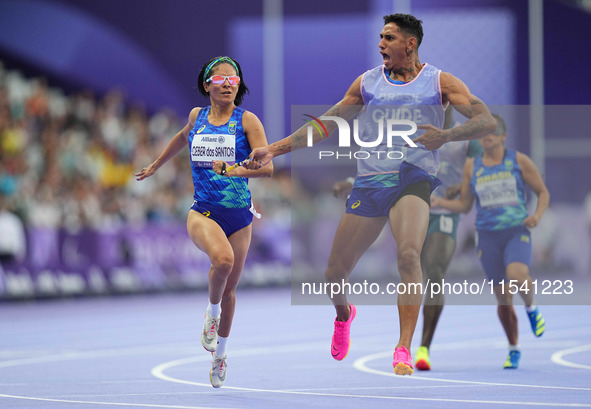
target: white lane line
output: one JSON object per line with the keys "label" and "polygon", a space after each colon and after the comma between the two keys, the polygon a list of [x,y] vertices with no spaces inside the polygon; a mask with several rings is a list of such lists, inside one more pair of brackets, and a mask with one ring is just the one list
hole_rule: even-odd
{"label": "white lane line", "polygon": [[[77,351],[68,351],[59,353],[54,355],[30,357],[8,361],[0,362],[0,368],[7,368],[28,365],[50,363],[64,361],[107,357],[126,356],[144,354],[164,353],[168,354],[172,353],[176,354],[181,353],[195,353],[200,349],[193,346],[194,344],[189,348],[185,342],[181,344],[166,344],[150,345],[135,347],[127,347],[97,350]],[[128,403],[86,401],[36,397],[4,394],[0,394],[0,398],[4,398],[39,401],[85,404],[107,405],[114,406],[146,407],[177,409],[223,409],[218,407],[206,407]],[[325,342],[317,342],[287,346],[275,350],[295,351],[298,352],[319,348],[321,346],[325,346]],[[253,348],[232,354],[238,356],[260,355],[268,353],[268,348]],[[208,355],[203,355],[198,358],[192,358],[196,361],[208,361],[212,358]],[[206,386],[211,389],[211,384],[201,384],[201,386]]]}
{"label": "white lane line", "polygon": [[348,391],[359,390],[392,390],[399,389],[403,390],[414,389],[425,389],[448,388],[456,388],[479,387],[482,385],[433,385],[427,386],[423,385],[413,386],[404,385],[402,386],[383,386],[379,387],[375,386],[365,387],[330,387],[322,388],[324,387],[314,388],[288,389],[284,391],[294,392],[319,391],[337,391],[344,390]]}
{"label": "white lane line", "polygon": [[218,407],[187,406],[171,405],[166,405],[143,403],[131,403],[109,402],[82,401],[76,400],[55,399],[21,396],[14,395],[0,394],[0,398],[7,398],[27,400],[50,402],[85,404],[89,404],[113,406],[124,406],[150,408],[182,409],[223,409]]}
{"label": "white lane line", "polygon": [[[373,387],[331,388],[333,387],[319,388],[285,389],[286,392],[308,392],[331,391],[348,391],[379,390],[394,390],[398,389],[402,390],[417,389],[421,389],[454,388],[481,387],[481,385],[435,385],[426,387],[423,385],[419,386],[395,386]],[[206,391],[196,392],[181,392],[177,391],[144,393],[123,393],[101,394],[87,394],[63,395],[53,396],[52,398],[58,399],[75,398],[77,399],[93,397],[112,397],[135,396],[140,396],[144,397],[153,396],[172,395],[176,396],[183,395],[211,395],[211,390]],[[224,388],[224,394],[237,393],[243,393],[244,391],[231,390],[229,391]],[[161,379],[154,379],[153,382],[161,382]]]}
{"label": "white lane line", "polygon": [[[441,382],[482,385],[495,386],[505,386],[530,388],[553,389],[568,390],[591,391],[591,388],[555,386],[534,385],[491,382],[479,381],[457,380],[441,378],[414,376],[414,375],[404,379],[423,380]],[[367,367],[367,363],[374,360],[386,358],[391,356],[391,352],[389,351],[365,356],[356,360],[353,364],[354,368],[363,372],[384,376],[400,378],[400,376],[396,375],[392,372],[388,372]]]}
{"label": "white lane line", "polygon": [[583,345],[566,349],[561,350],[554,353],[551,357],[552,362],[561,365],[574,368],[591,370],[591,366],[587,365],[579,364],[567,361],[562,357],[569,355],[582,352],[591,351],[591,344],[586,344],[588,345]]}
{"label": "white lane line", "polygon": [[[0,368],[60,361],[126,355],[133,355],[159,352],[163,353],[180,352],[178,343],[176,349],[171,345],[160,345],[129,347],[89,351],[74,351],[50,356],[36,357],[0,362]],[[407,400],[415,400],[441,402],[473,403],[536,406],[581,407],[591,407],[591,404],[567,403],[556,404],[552,403],[466,400],[458,399],[398,397],[394,396],[374,396],[324,393],[312,392],[301,392],[286,390],[271,390],[225,386],[224,389],[246,392],[260,392],[303,395],[376,399]],[[154,407],[176,409],[206,409],[202,407],[129,403],[80,401],[45,398],[0,394],[0,398],[6,398],[71,403],[139,407]],[[301,351],[315,349],[321,346],[325,346],[325,341],[305,344],[293,345],[285,345],[279,349],[297,350]],[[251,348],[232,355],[249,356],[267,353],[267,348]],[[162,373],[160,379],[178,383],[183,383],[211,388],[210,384],[204,384],[175,379]],[[186,358],[182,360],[173,361],[178,366],[189,362],[208,361],[210,356],[204,356],[200,358]],[[500,384],[472,382],[477,385],[487,385],[542,387],[544,386]],[[437,379],[442,382],[470,383],[468,381],[456,381],[445,379]],[[582,388],[548,387],[546,388],[586,390]],[[182,346],[192,353],[197,348],[189,348],[183,342]],[[417,379],[436,380],[432,378],[413,377]],[[391,351],[379,355],[389,357]],[[169,362],[166,369],[174,366]],[[152,370],[152,374],[156,376],[154,371],[157,367]],[[467,347],[466,342],[462,347]],[[379,375],[389,374],[385,372]]]}
{"label": "white lane line", "polygon": [[[64,352],[53,355],[45,356],[39,356],[0,362],[0,368],[4,368],[15,367],[25,365],[38,364],[63,361],[104,357],[125,356],[150,353],[177,353],[183,349],[190,351],[197,351],[197,348],[187,348],[187,343],[182,344],[156,345],[152,345],[136,347],[127,347],[98,350]],[[140,403],[102,402],[35,397],[5,394],[0,394],[0,398],[53,402],[80,404],[85,404],[150,408],[183,409],[222,409],[218,407],[188,406],[158,404]]]}
{"label": "white lane line", "polygon": [[173,353],[178,353],[182,351],[189,353],[195,352],[199,350],[193,343],[191,347],[186,343],[181,344],[157,345],[146,346],[114,348],[110,349],[69,351],[61,352],[50,355],[36,356],[0,362],[0,368],[6,368],[26,365],[47,363],[72,360],[120,356],[125,356],[160,353],[166,354]]}
{"label": "white lane line", "polygon": [[147,379],[131,380],[127,379],[125,380],[107,380],[99,381],[100,384],[126,384],[124,385],[134,384],[153,383],[157,381],[153,379]]}
{"label": "white lane line", "polygon": [[[591,407],[591,404],[581,403],[558,403],[536,402],[512,401],[501,401],[462,399],[433,398],[415,397],[387,396],[345,394],[314,392],[308,392],[289,390],[276,390],[228,386],[224,386],[224,390],[233,390],[247,392],[256,392],[297,395],[330,397],[372,399],[389,400],[423,401],[432,402],[449,402],[460,403],[483,404],[511,405],[524,406],[536,406],[559,407],[563,408],[568,407]],[[184,379],[180,379],[169,376],[163,372],[171,368],[196,362],[202,360],[195,357],[189,357],[163,363],[153,368],[151,372],[153,376],[166,381],[189,385],[201,386],[211,388],[211,385],[203,383],[189,381]],[[382,356],[382,354],[374,354]]]}
{"label": "white lane line", "polygon": [[[111,398],[118,397],[127,397],[134,396],[145,397],[145,398],[153,396],[171,396],[176,397],[182,395],[212,395],[212,390],[196,392],[181,392],[177,391],[161,392],[139,393],[116,393],[106,394],[87,394],[65,395],[61,395],[51,396],[51,399],[84,399],[92,397],[98,397],[102,398],[111,397]],[[227,391],[224,393],[233,393],[238,391]],[[154,382],[161,382],[161,380],[155,379]]]}

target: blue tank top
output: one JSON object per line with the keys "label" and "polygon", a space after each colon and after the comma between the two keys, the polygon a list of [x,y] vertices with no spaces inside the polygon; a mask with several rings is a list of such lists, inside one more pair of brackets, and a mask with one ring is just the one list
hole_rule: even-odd
{"label": "blue tank top", "polygon": [[213,160],[223,160],[231,165],[246,159],[250,153],[251,149],[243,129],[242,118],[245,110],[239,107],[235,108],[228,122],[220,126],[211,125],[207,120],[211,106],[200,109],[195,124],[188,137],[193,181],[195,190],[194,200],[200,203],[207,203],[217,206],[228,208],[238,208],[251,207],[251,194],[248,187],[248,178],[220,176],[212,170]]}
{"label": "blue tank top", "polygon": [[[388,146],[387,129],[386,124],[389,119],[413,121],[417,124],[430,124],[442,129],[444,121],[444,111],[440,86],[440,70],[428,64],[424,64],[419,74],[413,81],[400,85],[392,83],[388,78],[388,73],[382,65],[363,74],[361,88],[364,106],[359,118],[360,140],[364,142],[376,141],[379,137],[381,126],[383,138],[379,146],[371,147],[360,147],[357,164],[358,169],[355,187],[386,187],[398,185],[398,170],[403,160],[415,165],[432,175],[436,174],[439,165],[438,152],[427,150],[421,143],[417,148],[405,147],[406,142],[398,135],[391,137],[391,146]],[[409,138],[414,139],[422,134],[424,130],[418,130]],[[380,155],[375,152],[385,152]],[[398,129],[409,130],[403,127]]]}
{"label": "blue tank top", "polygon": [[516,150],[506,150],[502,163],[491,167],[483,166],[481,154],[474,159],[474,168],[470,183],[471,190],[475,197],[477,206],[476,225],[477,230],[500,230],[520,226],[528,215],[525,203],[525,187],[521,171],[516,158]]}

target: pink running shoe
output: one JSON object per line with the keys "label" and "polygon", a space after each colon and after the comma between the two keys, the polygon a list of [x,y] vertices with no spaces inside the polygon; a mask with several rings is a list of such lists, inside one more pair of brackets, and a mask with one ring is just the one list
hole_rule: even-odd
{"label": "pink running shoe", "polygon": [[393,368],[395,375],[412,375],[414,371],[413,368],[413,362],[410,354],[408,350],[403,346],[396,348],[393,357]]}
{"label": "pink running shoe", "polygon": [[344,322],[335,320],[334,325],[334,331],[332,339],[331,350],[332,357],[336,360],[341,361],[347,356],[350,348],[350,330],[351,324],[356,315],[356,307],[350,304],[350,316],[347,321]]}

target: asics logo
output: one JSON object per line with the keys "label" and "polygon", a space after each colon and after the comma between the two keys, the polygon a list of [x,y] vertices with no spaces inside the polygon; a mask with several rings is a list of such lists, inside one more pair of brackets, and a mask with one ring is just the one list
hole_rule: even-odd
{"label": "asics logo", "polygon": [[362,201],[358,200],[352,204],[351,207],[353,209],[354,209],[360,206],[361,202]]}
{"label": "asics logo", "polygon": [[210,211],[205,211],[201,213],[206,217],[209,217],[210,215]]}
{"label": "asics logo", "polygon": [[336,357],[341,354],[340,353],[333,345],[332,348],[335,352],[336,350],[336,354],[333,352],[331,352],[331,353],[333,357]]}

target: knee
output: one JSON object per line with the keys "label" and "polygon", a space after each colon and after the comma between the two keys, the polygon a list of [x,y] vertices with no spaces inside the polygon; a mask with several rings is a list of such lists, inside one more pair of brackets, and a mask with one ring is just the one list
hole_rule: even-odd
{"label": "knee", "polygon": [[420,252],[413,248],[410,248],[399,251],[398,256],[398,265],[399,273],[403,276],[412,276],[421,274],[420,267]]}
{"label": "knee", "polygon": [[223,271],[229,274],[233,267],[234,262],[234,258],[233,254],[229,253],[219,253],[212,256],[210,260],[213,267],[215,271]]}

